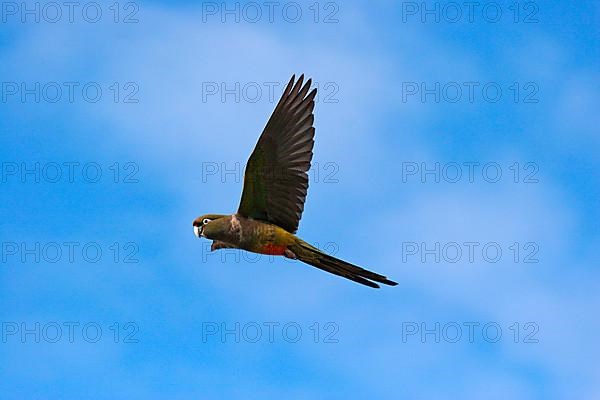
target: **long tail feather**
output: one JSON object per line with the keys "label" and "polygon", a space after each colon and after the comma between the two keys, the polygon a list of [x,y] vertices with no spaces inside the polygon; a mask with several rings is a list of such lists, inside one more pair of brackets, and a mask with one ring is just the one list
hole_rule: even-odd
{"label": "long tail feather", "polygon": [[351,280],[361,284],[375,288],[381,287],[376,282],[392,286],[398,285],[397,283],[388,279],[384,276],[357,266],[324,253],[302,240],[298,240],[296,244],[290,246],[290,250],[294,253],[299,260],[325,271]]}

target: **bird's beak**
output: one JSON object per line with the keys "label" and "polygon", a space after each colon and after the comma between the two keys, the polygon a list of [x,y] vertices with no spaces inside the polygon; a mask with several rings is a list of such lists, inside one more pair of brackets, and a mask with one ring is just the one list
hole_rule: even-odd
{"label": "bird's beak", "polygon": [[196,237],[200,238],[202,233],[202,231],[201,227],[197,226],[192,227],[194,228],[194,233]]}

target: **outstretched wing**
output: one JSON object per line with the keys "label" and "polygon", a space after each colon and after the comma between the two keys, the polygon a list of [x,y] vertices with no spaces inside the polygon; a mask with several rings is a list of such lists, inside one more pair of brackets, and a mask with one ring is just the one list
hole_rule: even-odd
{"label": "outstretched wing", "polygon": [[313,153],[315,127],[313,127],[314,118],[313,111],[317,88],[308,93],[311,83],[310,78],[303,87],[303,74],[294,84],[295,76],[292,77],[260,137],[256,146],[247,163],[244,176],[244,186],[238,214],[245,216],[270,222],[292,233],[296,233],[304,207],[308,186],[308,173]]}

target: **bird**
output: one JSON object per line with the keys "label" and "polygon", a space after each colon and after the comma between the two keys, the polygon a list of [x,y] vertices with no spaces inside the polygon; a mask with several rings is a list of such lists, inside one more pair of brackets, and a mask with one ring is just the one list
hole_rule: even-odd
{"label": "bird", "polygon": [[303,73],[297,80],[292,76],[259,138],[257,143],[247,162],[244,173],[242,196],[237,212],[229,215],[217,214],[205,214],[193,220],[193,229],[196,237],[212,240],[211,251],[227,248],[233,248],[266,255],[280,256],[300,261],[325,271],[373,288],[379,288],[378,283],[394,286],[398,284],[379,274],[365,269],[327,254],[296,236],[309,186],[308,173],[313,155],[315,129],[313,125],[316,89],[310,90],[312,78],[303,85],[304,77]]}

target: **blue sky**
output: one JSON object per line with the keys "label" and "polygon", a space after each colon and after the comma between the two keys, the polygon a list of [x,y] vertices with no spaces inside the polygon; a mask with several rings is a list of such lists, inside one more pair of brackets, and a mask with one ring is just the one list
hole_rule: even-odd
{"label": "blue sky", "polygon": [[[599,8],[596,2],[481,3],[471,16],[465,3],[427,2],[428,15],[420,2],[276,2],[271,21],[265,3],[236,3],[208,2],[154,2],[77,4],[70,23],[68,7],[59,4],[60,17],[45,3],[23,5],[5,1],[0,18],[0,159],[2,166],[0,201],[0,391],[3,398],[329,398],[595,399],[600,396],[597,340],[599,215]],[[285,83],[293,73],[311,76],[321,90],[315,111],[316,141],[311,183],[299,236],[342,258],[387,275],[400,285],[374,291],[289,260],[207,251],[208,243],[194,237],[190,222],[200,214],[235,212],[241,191],[240,173]],[[455,23],[452,3],[462,14]],[[92,24],[97,8],[103,14]]]}

